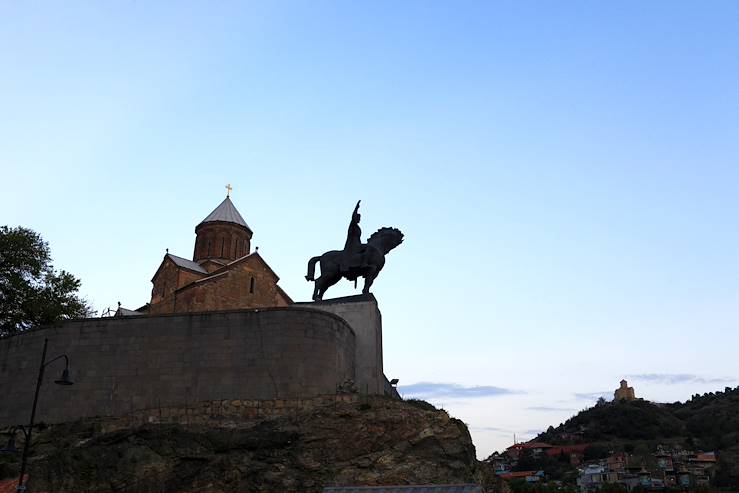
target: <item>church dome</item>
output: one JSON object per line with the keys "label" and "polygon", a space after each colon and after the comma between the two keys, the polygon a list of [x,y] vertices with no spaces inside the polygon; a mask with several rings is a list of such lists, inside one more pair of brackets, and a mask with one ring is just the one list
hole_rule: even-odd
{"label": "church dome", "polygon": [[196,228],[196,234],[198,229],[206,223],[213,222],[223,222],[236,224],[245,228],[251,232],[251,230],[228,196],[227,196],[222,203],[207,216]]}
{"label": "church dome", "polygon": [[195,227],[196,239],[193,260],[199,263],[209,259],[222,263],[234,260],[250,253],[250,243],[253,233],[228,196],[206,218]]}

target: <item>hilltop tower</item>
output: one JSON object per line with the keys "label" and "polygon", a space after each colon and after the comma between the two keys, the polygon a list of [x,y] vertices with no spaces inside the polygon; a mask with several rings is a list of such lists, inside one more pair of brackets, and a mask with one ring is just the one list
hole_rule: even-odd
{"label": "hilltop tower", "polygon": [[636,400],[634,388],[633,387],[629,387],[627,382],[624,378],[620,382],[620,386],[614,393],[614,401],[624,400],[631,401]]}

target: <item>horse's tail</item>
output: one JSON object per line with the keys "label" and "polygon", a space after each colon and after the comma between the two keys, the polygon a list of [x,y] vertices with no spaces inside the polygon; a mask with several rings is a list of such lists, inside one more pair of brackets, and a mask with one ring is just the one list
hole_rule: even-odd
{"label": "horse's tail", "polygon": [[316,256],[316,257],[311,258],[308,263],[308,271],[306,276],[305,277],[307,281],[315,281],[314,277],[315,271],[315,264],[319,261],[321,257],[320,256]]}

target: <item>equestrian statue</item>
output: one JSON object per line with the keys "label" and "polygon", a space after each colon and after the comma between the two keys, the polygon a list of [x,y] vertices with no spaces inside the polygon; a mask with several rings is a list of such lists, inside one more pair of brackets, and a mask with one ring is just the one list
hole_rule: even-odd
{"label": "equestrian statue", "polygon": [[[315,302],[321,300],[327,289],[335,284],[343,277],[356,283],[358,277],[364,277],[364,286],[362,293],[366,295],[385,263],[385,256],[403,241],[403,233],[398,229],[385,227],[380,229],[369,237],[366,244],[361,243],[361,231],[359,224],[361,217],[358,211],[361,201],[358,202],[353,212],[347,235],[347,239],[343,250],[330,251],[309,260],[306,280],[315,282],[314,291],[312,298]],[[315,279],[315,264],[320,261],[321,276]]]}

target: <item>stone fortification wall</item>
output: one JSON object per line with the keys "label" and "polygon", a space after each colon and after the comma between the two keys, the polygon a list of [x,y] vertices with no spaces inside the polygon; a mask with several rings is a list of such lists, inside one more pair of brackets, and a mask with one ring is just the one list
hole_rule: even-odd
{"label": "stone fortification wall", "polygon": [[49,338],[48,358],[64,353],[70,356],[70,375],[75,384],[69,387],[56,386],[53,382],[63,370],[63,361],[54,362],[47,369],[39,399],[37,420],[50,423],[67,421],[82,417],[129,415],[137,410],[170,408],[187,409],[200,402],[209,401],[306,399],[336,392],[337,385],[355,377],[355,336],[350,326],[339,317],[312,309],[293,308],[156,316],[92,319],[64,323],[60,326],[40,329],[0,340],[0,425],[22,424],[28,422],[44,339]]}
{"label": "stone fortification wall", "polygon": [[381,315],[377,301],[372,294],[360,295],[331,299],[310,303],[297,303],[292,306],[303,307],[309,306],[312,308],[334,314],[339,316],[351,325],[356,337],[356,377],[355,381],[358,391],[363,394],[376,394],[381,395],[386,393],[383,363],[382,334],[382,326]]}
{"label": "stone fortification wall", "polygon": [[291,415],[297,412],[321,408],[334,407],[343,403],[357,403],[368,400],[368,396],[364,396],[356,394],[337,394],[317,396],[309,399],[284,399],[264,400],[232,399],[196,402],[184,407],[164,407],[138,410],[123,416],[102,420],[102,427],[105,432],[129,428],[145,424],[164,424],[173,423],[189,425],[213,425],[226,427],[242,425],[251,420],[259,420],[271,417]]}

